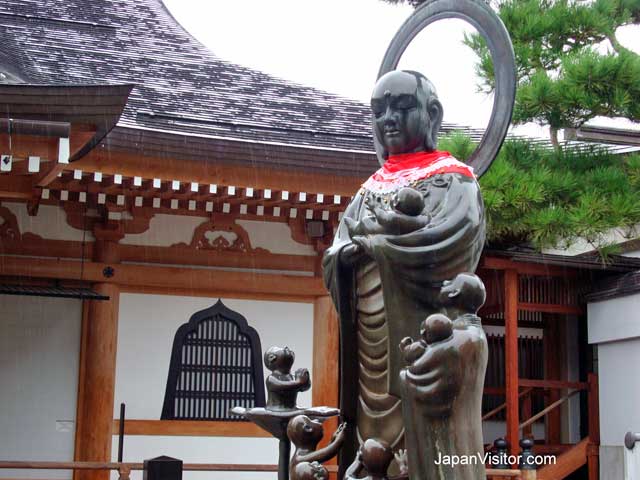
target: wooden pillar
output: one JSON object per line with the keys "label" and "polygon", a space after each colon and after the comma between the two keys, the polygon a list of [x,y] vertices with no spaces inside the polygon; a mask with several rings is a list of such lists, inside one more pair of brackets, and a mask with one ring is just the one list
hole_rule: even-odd
{"label": "wooden pillar", "polygon": [[[83,328],[80,361],[80,372],[77,407],[77,419],[75,449],[75,461],[111,462],[112,431],[113,425],[119,300],[120,289],[118,285],[107,283],[92,284],[93,290],[102,295],[108,296],[110,300],[92,300],[84,302]],[[97,237],[95,253],[95,261],[112,263],[117,269],[118,255],[117,243]],[[80,471],[74,473],[74,480],[109,480],[109,471]]]}
{"label": "wooden pillar", "polygon": [[[548,320],[545,326],[543,339],[545,364],[544,367],[546,380],[566,380],[562,374],[563,367],[566,362],[566,358],[562,355],[566,352],[566,340],[565,335],[564,320],[556,316]],[[562,443],[561,412],[561,408],[556,408],[549,412],[546,418],[545,440],[547,444],[552,444],[556,445]],[[546,392],[547,406],[561,398],[561,391],[558,389],[551,389]]]}
{"label": "wooden pillar", "polygon": [[597,375],[590,373],[588,375],[588,404],[589,426],[589,443],[587,452],[588,470],[588,476],[589,480],[598,480],[599,476],[599,456],[600,434],[599,403],[599,388]]}
{"label": "wooden pillar", "polygon": [[[321,406],[338,407],[339,399],[338,385],[339,379],[339,327],[337,314],[329,296],[317,297],[314,303],[313,349],[312,406]],[[337,426],[338,419],[334,418],[324,423],[325,434],[320,446],[326,446]],[[336,464],[336,458],[328,463]],[[335,472],[329,475],[335,479]]]}
{"label": "wooden pillar", "polygon": [[504,275],[505,321],[505,384],[506,410],[506,438],[509,445],[509,453],[516,456],[519,451],[519,417],[518,352],[518,274],[516,270],[505,270]]}
{"label": "wooden pillar", "polygon": [[[88,301],[86,331],[82,333],[86,342],[81,357],[83,375],[79,387],[75,461],[111,462],[112,429],[114,414],[114,404],[119,287],[112,284],[98,284],[93,287],[97,293],[108,296],[110,300]],[[107,471],[86,471],[76,475],[79,480],[106,480],[110,477]]]}

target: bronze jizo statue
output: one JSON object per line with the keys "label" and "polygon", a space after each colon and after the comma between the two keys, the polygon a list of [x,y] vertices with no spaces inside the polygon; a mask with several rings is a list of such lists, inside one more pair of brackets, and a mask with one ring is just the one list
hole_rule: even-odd
{"label": "bronze jizo statue", "polygon": [[[358,447],[373,437],[397,452],[406,444],[410,480],[484,479],[484,468],[433,468],[441,455],[482,455],[481,401],[487,354],[486,339],[476,313],[485,298],[483,283],[474,275],[485,240],[485,212],[477,178],[487,170],[499,150],[508,129],[515,96],[515,62],[510,39],[500,19],[486,2],[477,0],[428,0],[416,9],[399,30],[385,53],[371,100],[374,145],[381,168],[368,178],[346,209],[332,245],[323,256],[324,279],[340,318],[340,408],[347,425],[346,440],[341,452],[340,470],[352,464]],[[482,140],[465,165],[436,147],[444,111],[431,82],[422,73],[396,70],[399,60],[413,38],[430,23],[445,18],[458,18],[470,22],[485,39],[493,60],[495,79],[493,112]],[[389,476],[399,475],[398,465],[391,464]]]}
{"label": "bronze jizo statue", "polygon": [[[432,83],[421,74],[409,71],[393,71],[380,78],[374,89],[371,101],[374,135],[382,147],[384,163],[365,183],[346,210],[333,244],[324,256],[324,279],[340,315],[342,348],[341,407],[346,421],[355,426],[348,441],[355,447],[370,438],[377,438],[386,442],[395,450],[402,447],[406,421],[403,426],[400,372],[405,365],[404,354],[398,347],[405,337],[417,338],[422,322],[432,314],[444,312],[441,294],[442,285],[462,272],[475,270],[485,239],[485,220],[483,203],[478,184],[471,168],[436,148],[443,110]],[[442,368],[453,361],[443,353],[431,366],[442,374],[442,382],[435,384],[433,395],[439,399],[443,393],[437,390],[449,374]],[[449,352],[464,364],[477,354],[443,346],[443,352]],[[467,428],[481,429],[479,411],[477,420],[458,435],[478,435]],[[470,364],[465,366],[484,379],[484,365]],[[474,393],[480,398],[482,389]]]}

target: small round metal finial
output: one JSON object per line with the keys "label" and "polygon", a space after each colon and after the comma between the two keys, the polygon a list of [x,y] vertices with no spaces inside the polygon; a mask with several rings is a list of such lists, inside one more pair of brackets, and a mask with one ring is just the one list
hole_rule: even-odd
{"label": "small round metal finial", "polygon": [[493,446],[493,459],[495,459],[496,463],[491,462],[494,469],[509,469],[510,467],[506,460],[507,456],[508,442],[503,438],[499,438],[494,441]]}
{"label": "small round metal finial", "polygon": [[627,449],[632,450],[634,447],[636,442],[640,441],[640,433],[635,433],[630,431],[626,433],[624,441],[625,445]]}
{"label": "small round metal finial", "polygon": [[[495,76],[495,88],[492,114],[482,140],[467,162],[472,167],[478,179],[484,174],[495,158],[505,138],[510,122],[515,100],[516,80],[515,58],[509,34],[499,17],[486,2],[473,0],[430,0],[419,6],[399,29],[389,46],[379,69],[378,78],[391,71],[396,69],[403,54],[410,43],[424,28],[436,21],[448,18],[456,18],[464,20],[476,28],[486,41],[493,60]],[[380,160],[382,149],[374,135],[376,151]]]}
{"label": "small round metal finial", "polygon": [[534,440],[530,438],[523,438],[519,443],[522,449],[521,453],[521,457],[519,466],[521,470],[535,470],[536,466],[533,460],[534,455],[533,450],[534,444]]}

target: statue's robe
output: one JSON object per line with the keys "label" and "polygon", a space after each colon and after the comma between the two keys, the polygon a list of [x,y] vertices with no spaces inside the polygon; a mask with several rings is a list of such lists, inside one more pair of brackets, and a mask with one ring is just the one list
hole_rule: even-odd
{"label": "statue's robe", "polygon": [[[470,168],[454,159],[446,152],[422,152],[417,159],[402,155],[390,160],[366,182],[346,209],[331,247],[326,251],[323,261],[324,280],[340,317],[340,405],[344,419],[349,424],[340,459],[341,470],[351,463],[360,443],[371,437],[386,440],[394,449],[401,448],[404,433],[400,397],[399,371],[404,366],[398,345],[405,336],[418,338],[420,324],[427,316],[438,311],[438,294],[443,281],[453,279],[458,273],[475,271],[485,239],[484,207],[478,184]],[[400,235],[378,234],[364,236],[368,257],[354,265],[346,265],[340,259],[341,250],[353,243],[344,218],[359,221],[372,214],[365,204],[371,201],[390,211],[392,195],[407,185],[423,193],[425,204],[422,214],[430,216],[429,224],[413,232]]]}

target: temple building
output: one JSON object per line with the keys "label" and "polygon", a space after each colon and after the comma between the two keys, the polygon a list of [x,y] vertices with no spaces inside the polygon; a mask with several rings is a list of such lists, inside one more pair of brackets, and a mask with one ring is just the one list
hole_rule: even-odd
{"label": "temple building", "polygon": [[[227,465],[226,471],[205,473],[215,479],[273,478],[274,473],[241,471],[240,464],[274,465],[278,442],[259,428],[228,413],[231,407],[263,404],[266,374],[261,355],[272,345],[288,345],[296,354],[294,368],[308,367],[313,386],[299,397],[299,404],[338,406],[338,322],[320,272],[321,258],[351,197],[378,165],[372,144],[369,105],[273,77],[220,59],[183,30],[160,0],[98,0],[92,1],[0,0],[0,461],[113,462],[118,461],[121,407],[124,403],[123,461],[133,463],[164,454],[191,463]],[[640,257],[638,245],[628,243],[626,256],[612,256],[607,265],[591,255],[544,254],[518,249],[485,251],[478,272],[487,286],[488,300],[481,313],[491,349],[483,405],[485,444],[505,436],[511,452],[519,452],[518,439],[533,434],[537,452],[557,455],[557,464],[539,469],[538,478],[558,480],[574,473],[590,480],[615,478],[621,467],[623,432],[640,428],[640,418],[632,405],[640,399],[640,383],[626,381],[623,373],[640,361],[640,331],[637,320]],[[110,469],[83,471],[3,468],[0,479],[66,479],[72,476],[106,480]],[[444,124],[444,133],[457,128]]]}

